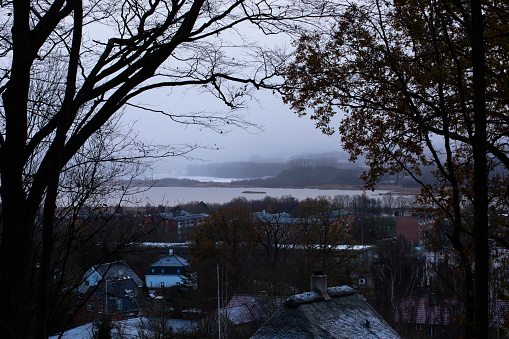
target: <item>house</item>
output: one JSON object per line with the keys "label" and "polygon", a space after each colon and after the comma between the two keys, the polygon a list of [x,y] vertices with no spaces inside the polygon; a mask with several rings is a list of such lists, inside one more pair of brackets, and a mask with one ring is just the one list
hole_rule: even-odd
{"label": "house", "polygon": [[265,211],[252,213],[256,227],[266,238],[270,239],[270,242],[280,244],[290,242],[295,239],[299,232],[299,227],[302,223],[302,219],[298,218],[294,218],[291,214],[285,212],[281,213],[269,213]]}
{"label": "house", "polygon": [[[451,339],[464,337],[464,328],[461,322],[464,307],[460,300],[456,298],[450,298],[440,299],[433,294],[429,297],[421,297],[413,296],[404,298],[398,302],[394,309],[396,326],[400,334],[413,338],[444,338]],[[509,315],[509,301],[505,300],[489,300],[489,333],[487,337],[507,337],[507,331]]]}
{"label": "house", "polygon": [[241,295],[237,294],[232,297],[227,306],[221,309],[220,312],[222,320],[228,323],[225,327],[229,328],[234,328],[234,333],[239,337],[244,337],[252,334],[282,306],[286,298],[269,296],[264,290],[260,295]]}
{"label": "house", "polygon": [[406,241],[417,245],[420,244],[419,227],[419,222],[416,218],[410,217],[403,217],[396,220],[396,236],[397,238],[401,236],[405,238]]}
{"label": "house", "polygon": [[154,227],[160,231],[159,233],[164,240],[169,241],[185,241],[192,227],[202,224],[209,214],[203,213],[195,214],[187,212],[177,207],[171,213],[161,213],[149,216],[146,217],[143,224],[145,228],[150,227],[150,228]]}
{"label": "house", "polygon": [[312,291],[294,295],[285,302],[283,307],[274,314],[251,338],[256,339],[281,338],[401,338],[372,307],[368,304],[364,298],[356,293],[351,287],[345,286],[327,288],[326,277],[317,271],[312,278]]}
{"label": "house", "polygon": [[116,261],[118,262],[107,263],[100,265],[96,265],[89,269],[85,274],[83,278],[83,281],[78,288],[78,293],[86,293],[90,287],[96,286],[103,281],[107,280],[110,281],[117,279],[121,279],[132,278],[136,284],[138,288],[143,288],[143,282],[131,268],[123,261]]}
{"label": "house", "polygon": [[74,318],[74,324],[79,326],[101,318],[104,314],[108,314],[112,319],[117,321],[139,317],[145,313],[149,303],[143,295],[136,282],[133,278],[119,278],[117,277],[112,280],[107,279],[102,281],[99,285],[90,287],[88,291],[82,297],[80,301],[86,303],[79,308]]}
{"label": "house", "polygon": [[129,266],[123,261],[118,261],[94,266],[86,272],[77,290],[78,293],[77,312],[74,319],[75,325],[81,325],[100,318],[105,314],[109,315],[115,320],[122,320],[140,316],[144,311],[148,304],[143,295],[143,282]]}
{"label": "house", "polygon": [[174,254],[171,248],[168,255],[149,266],[146,271],[145,278],[146,286],[150,288],[163,288],[176,285],[182,282],[182,277],[188,264],[186,260]]}

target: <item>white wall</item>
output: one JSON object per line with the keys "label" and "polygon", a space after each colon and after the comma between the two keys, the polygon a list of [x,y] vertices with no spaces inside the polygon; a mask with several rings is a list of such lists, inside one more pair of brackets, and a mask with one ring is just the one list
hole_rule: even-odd
{"label": "white wall", "polygon": [[177,285],[177,283],[181,283],[182,279],[177,275],[145,275],[145,282],[148,288],[157,288],[161,287],[161,283],[164,283],[164,287],[167,287]]}

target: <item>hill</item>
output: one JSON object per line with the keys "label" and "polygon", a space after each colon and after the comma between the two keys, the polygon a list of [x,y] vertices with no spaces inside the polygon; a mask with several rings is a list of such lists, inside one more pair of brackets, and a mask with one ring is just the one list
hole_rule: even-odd
{"label": "hill", "polygon": [[284,170],[276,176],[271,178],[259,179],[238,180],[232,181],[232,185],[248,186],[271,187],[304,187],[330,185],[362,185],[363,183],[359,177],[363,169],[341,169],[330,166],[318,166],[316,167],[295,167]]}

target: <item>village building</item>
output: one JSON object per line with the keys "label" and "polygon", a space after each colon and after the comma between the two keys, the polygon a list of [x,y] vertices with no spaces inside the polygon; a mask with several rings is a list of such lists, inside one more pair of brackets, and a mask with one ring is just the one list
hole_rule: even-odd
{"label": "village building", "polygon": [[173,286],[183,282],[182,278],[188,265],[188,261],[174,254],[171,248],[168,255],[157,261],[148,267],[145,274],[145,283],[148,288],[163,288]]}
{"label": "village building", "polygon": [[396,237],[403,237],[406,241],[416,245],[420,245],[420,235],[419,233],[420,229],[419,220],[413,217],[403,217],[396,220]]}
{"label": "village building", "polygon": [[118,262],[107,263],[100,265],[96,265],[90,268],[85,274],[83,278],[83,281],[78,288],[79,293],[86,293],[90,287],[93,287],[106,280],[110,281],[115,280],[132,278],[136,284],[138,288],[143,288],[143,282],[127,263],[123,261],[116,261]]}
{"label": "village building", "polygon": [[176,242],[179,241],[186,241],[193,227],[201,225],[208,216],[208,214],[204,213],[195,214],[187,212],[179,208],[175,208],[171,213],[161,213],[148,216],[145,218],[143,224],[144,228],[155,228],[164,241]]}
{"label": "village building", "polygon": [[141,316],[145,313],[149,303],[144,296],[143,289],[143,282],[129,266],[123,261],[119,261],[95,266],[89,269],[83,277],[83,281],[78,288],[77,310],[74,319],[74,324],[77,326],[100,319],[106,314],[114,320],[123,320]]}
{"label": "village building", "polygon": [[267,292],[263,291],[258,295],[243,295],[237,294],[232,297],[227,306],[220,309],[221,320],[226,328],[230,329],[230,333],[239,337],[245,337],[251,335],[282,306],[286,298],[280,297],[269,296]]}
{"label": "village building", "polygon": [[346,338],[352,339],[357,338],[401,338],[375,310],[368,304],[364,298],[356,293],[351,287],[345,286],[327,288],[326,276],[317,272],[312,278],[311,291],[294,295],[285,302],[283,307],[276,312],[251,338],[255,339],[284,338]]}

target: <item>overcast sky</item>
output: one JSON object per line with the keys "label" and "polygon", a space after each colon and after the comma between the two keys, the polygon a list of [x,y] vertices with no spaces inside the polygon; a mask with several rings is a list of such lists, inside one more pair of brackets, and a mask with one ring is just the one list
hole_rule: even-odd
{"label": "overcast sky", "polygon": [[[337,132],[331,136],[323,135],[315,126],[308,116],[300,118],[290,110],[289,106],[283,104],[281,98],[274,96],[271,91],[261,90],[254,92],[256,100],[250,101],[246,110],[239,112],[245,115],[245,119],[262,127],[263,131],[255,129],[245,130],[233,127],[228,133],[220,134],[194,126],[185,126],[176,124],[166,117],[160,114],[127,107],[125,113],[126,121],[137,120],[136,128],[139,133],[139,138],[146,141],[163,144],[195,143],[213,146],[221,149],[216,151],[198,150],[189,155],[200,160],[188,161],[184,159],[169,159],[157,167],[156,177],[167,176],[184,171],[187,165],[192,164],[252,160],[257,158],[286,160],[292,157],[306,153],[321,153],[341,150]],[[200,93],[193,89],[189,90],[178,88],[170,93],[162,91],[150,93],[135,99],[142,105],[149,104],[151,108],[178,114],[203,111],[217,111],[228,112],[228,107],[218,99],[207,93]],[[257,41],[262,49],[281,50],[291,50],[291,38],[283,34],[265,36],[257,29],[243,26],[238,30],[230,30],[220,36],[241,46],[243,41]],[[241,56],[236,59],[240,60],[245,56],[238,54],[238,49],[225,49],[229,56]],[[241,40],[238,34],[243,35]]]}
{"label": "overcast sky", "polygon": [[[177,124],[161,114],[138,110],[128,107],[125,114],[125,120],[137,120],[136,127],[140,138],[146,141],[163,144],[197,143],[203,145],[215,146],[220,149],[215,151],[207,150],[196,150],[190,156],[200,159],[191,161],[180,158],[171,158],[159,164],[154,175],[158,177],[172,175],[184,171],[187,165],[207,163],[237,161],[244,161],[256,159],[280,159],[284,160],[305,153],[318,153],[336,151],[340,151],[339,136],[336,132],[333,136],[323,135],[314,125],[308,116],[300,118],[290,110],[289,106],[283,104],[282,100],[268,91],[256,91],[257,101],[251,101],[248,108],[240,112],[251,122],[262,126],[263,130],[258,130],[250,127],[249,131],[234,127],[228,133],[222,134],[195,126],[185,126]],[[228,111],[227,107],[218,100],[207,93],[197,93],[192,90],[185,92],[180,89],[170,94],[151,95],[150,100],[151,107],[155,109],[164,109],[176,113],[186,113],[192,111]]]}

